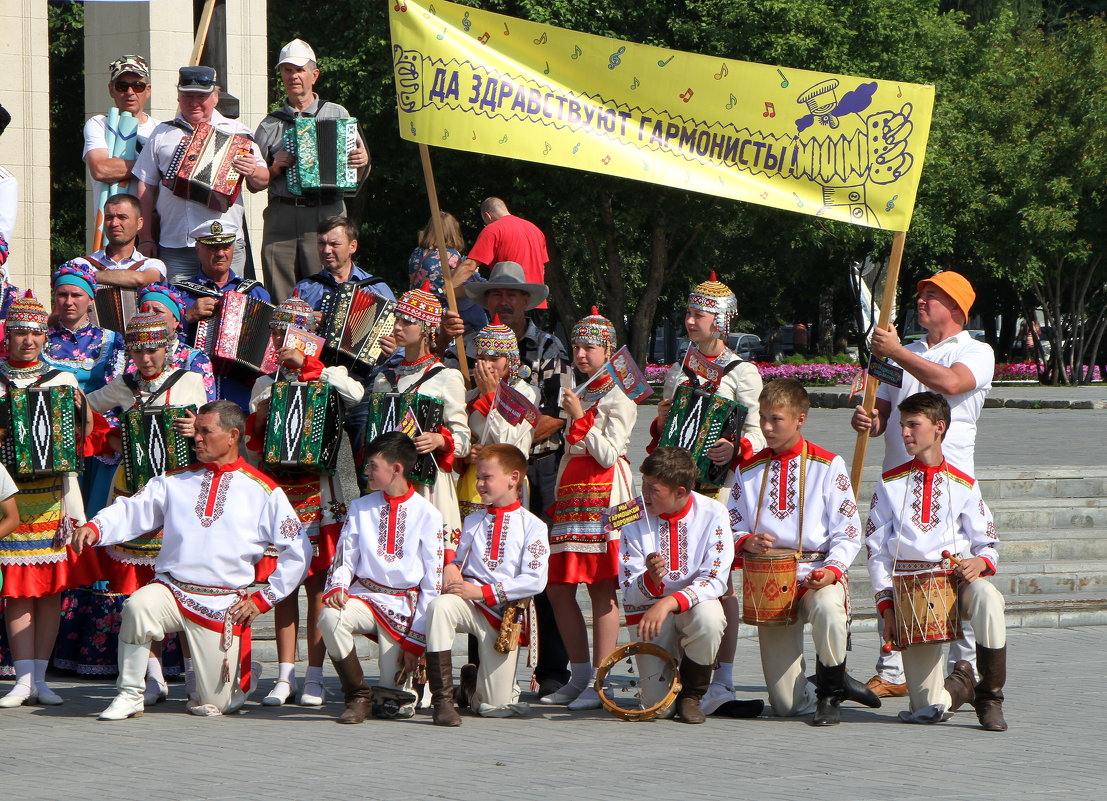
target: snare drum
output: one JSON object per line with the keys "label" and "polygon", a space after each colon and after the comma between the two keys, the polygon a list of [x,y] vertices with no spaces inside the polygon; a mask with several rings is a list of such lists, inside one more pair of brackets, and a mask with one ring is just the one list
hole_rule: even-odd
{"label": "snare drum", "polygon": [[893,602],[896,622],[893,645],[898,649],[921,643],[941,643],[951,641],[960,636],[961,624],[956,582],[950,569],[892,575]]}
{"label": "snare drum", "polygon": [[762,626],[777,626],[793,624],[798,619],[797,598],[797,553],[793,549],[769,549],[763,554],[742,553],[743,573],[743,606],[742,621],[748,624]]}

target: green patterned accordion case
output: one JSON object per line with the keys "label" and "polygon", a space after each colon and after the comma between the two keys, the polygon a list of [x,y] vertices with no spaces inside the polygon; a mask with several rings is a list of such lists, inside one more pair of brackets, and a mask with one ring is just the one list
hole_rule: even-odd
{"label": "green patterned accordion case", "polygon": [[0,458],[13,478],[23,480],[81,471],[83,467],[82,448],[78,445],[84,441],[84,418],[76,409],[75,388],[71,386],[37,387],[17,388],[10,385],[0,410],[7,433],[0,448]]}
{"label": "green patterned accordion case", "polygon": [[263,464],[270,469],[286,472],[304,472],[334,474],[340,449],[344,409],[340,396],[332,385],[323,381],[309,382],[278,381],[273,384],[263,454]]}
{"label": "green patterned accordion case", "polygon": [[[408,410],[412,410],[422,432],[427,433],[436,433],[444,418],[444,405],[440,399],[413,393],[372,393],[366,428],[365,444],[382,434],[399,430]],[[408,478],[417,484],[428,485],[435,483],[438,470],[432,453],[420,454]]]}
{"label": "green patterned accordion case", "polygon": [[296,118],[284,135],[283,146],[294,158],[286,173],[289,192],[298,196],[326,191],[350,195],[356,194],[359,185],[357,170],[349,165],[349,155],[358,147],[358,120],[352,117],[320,120],[309,117]]}
{"label": "green patterned accordion case", "polygon": [[177,419],[185,418],[197,408],[193,406],[165,407],[149,409],[132,409],[123,413],[121,417],[122,428],[124,473],[128,491],[133,494],[143,488],[154,477],[190,464],[195,461],[192,439],[177,432],[173,424]]}
{"label": "green patterned accordion case", "polygon": [[659,446],[677,446],[690,451],[695,460],[700,483],[699,489],[708,492],[715,492],[723,486],[728,470],[728,465],[715,465],[707,456],[707,451],[722,437],[736,442],[747,414],[747,408],[727,398],[702,391],[683,384],[675,391],[672,407],[664,430],[659,441]]}

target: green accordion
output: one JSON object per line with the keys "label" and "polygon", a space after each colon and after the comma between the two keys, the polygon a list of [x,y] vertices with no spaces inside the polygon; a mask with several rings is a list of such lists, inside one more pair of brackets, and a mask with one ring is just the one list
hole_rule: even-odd
{"label": "green accordion", "polygon": [[293,157],[293,163],[286,172],[289,193],[299,196],[322,192],[334,192],[345,195],[355,195],[359,184],[357,170],[349,165],[349,156],[358,146],[358,120],[352,117],[321,120],[309,117],[296,118],[284,135],[283,146]]}
{"label": "green accordion", "polygon": [[122,459],[127,489],[131,494],[138,492],[153,478],[175,469],[186,466],[195,461],[192,439],[177,432],[173,424],[178,419],[186,418],[197,410],[195,406],[148,408],[136,408],[125,412],[121,415],[123,447]]}
{"label": "green accordion", "polygon": [[76,390],[73,386],[33,387],[21,388],[9,386],[7,395],[3,402],[3,427],[8,430],[0,450],[0,458],[14,479],[27,480],[83,470],[83,454],[79,443],[84,443],[84,415],[77,412],[76,404]]}
{"label": "green accordion", "polygon": [[748,412],[747,408],[727,398],[705,392],[683,384],[675,391],[672,407],[665,427],[659,441],[659,446],[676,446],[688,450],[695,460],[699,482],[698,489],[710,493],[716,492],[722,487],[729,469],[729,465],[716,465],[707,457],[707,451],[720,439],[729,439],[737,444],[737,439]]}
{"label": "green accordion", "polygon": [[273,384],[263,452],[263,464],[272,470],[284,472],[302,472],[334,474],[341,444],[344,416],[344,406],[336,389],[326,381],[298,382],[277,381]]}
{"label": "green accordion", "polygon": [[[444,406],[442,400],[415,393],[378,393],[371,394],[365,437],[366,445],[381,434],[405,430],[404,422],[410,409],[422,433],[436,433],[444,418]],[[407,476],[413,482],[429,486],[435,482],[438,469],[432,452],[418,455],[414,468]]]}

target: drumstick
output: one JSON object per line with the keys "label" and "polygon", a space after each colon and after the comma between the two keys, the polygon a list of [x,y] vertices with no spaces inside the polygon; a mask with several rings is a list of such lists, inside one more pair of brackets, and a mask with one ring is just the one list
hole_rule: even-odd
{"label": "drumstick", "polygon": [[959,566],[961,563],[961,559],[951,554],[951,552],[947,550],[943,550],[941,555],[943,559],[947,559],[955,566]]}
{"label": "drumstick", "polygon": [[824,570],[820,569],[812,570],[809,577],[816,581],[820,581],[824,578],[825,574]]}
{"label": "drumstick", "polygon": [[890,654],[894,651],[892,642],[890,640],[884,642],[881,648],[881,652],[884,654]]}

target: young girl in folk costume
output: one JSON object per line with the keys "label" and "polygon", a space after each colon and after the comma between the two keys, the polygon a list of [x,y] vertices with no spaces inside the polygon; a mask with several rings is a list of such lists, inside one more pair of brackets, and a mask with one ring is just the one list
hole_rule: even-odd
{"label": "young girl in folk costume", "polygon": [[[691,342],[685,361],[672,366],[666,377],[657,417],[651,429],[652,441],[646,450],[652,453],[665,427],[678,386],[688,385],[737,402],[748,409],[737,443],[721,438],[707,453],[714,464],[735,466],[741,459],[748,458],[766,446],[759,425],[758,398],[764,386],[756,366],[738,356],[725,345],[737,312],[737,298],[712,272],[708,280],[696,286],[688,297],[684,326]],[[718,666],[700,706],[706,714],[711,714],[726,702],[734,699],[732,669],[740,615],[739,603],[730,583],[726,594],[720,599],[727,619],[727,628],[718,653]],[[716,386],[687,365],[701,356],[723,373]],[[734,475],[728,475],[724,488],[714,496],[725,500]]]}
{"label": "young girl in folk costume", "polygon": [[[469,426],[472,432],[473,442],[464,472],[459,483],[461,518],[486,507],[476,490],[476,463],[483,445],[495,443],[513,445],[525,454],[529,454],[535,427],[525,419],[511,425],[495,407],[497,390],[501,381],[526,396],[531,403],[538,404],[538,391],[528,381],[530,369],[521,364],[517,339],[512,329],[501,323],[497,313],[491,323],[480,330],[475,340],[475,379],[477,387],[468,392]],[[524,505],[528,505],[524,478],[522,496]]]}
{"label": "young girl in folk costume", "polygon": [[430,290],[429,284],[424,284],[423,288],[410,290],[402,295],[395,308],[396,320],[393,331],[397,346],[404,349],[405,359],[395,368],[387,368],[378,374],[373,385],[373,393],[416,393],[443,401],[443,424],[435,431],[424,431],[413,439],[419,454],[432,453],[438,468],[437,479],[431,485],[418,485],[418,491],[436,507],[444,519],[446,556],[451,559],[462,531],[456,484],[455,462],[469,455],[471,437],[466,414],[464,379],[458,370],[445,367],[431,349],[442,318],[442,306]]}
{"label": "young girl in folk costume", "polygon": [[[337,541],[346,517],[346,507],[340,483],[335,477],[321,474],[274,471],[274,477],[288,497],[312,543],[313,556],[305,582],[308,604],[307,642],[308,666],[300,701],[301,705],[320,706],[325,696],[322,680],[322,668],[326,650],[318,625],[323,606],[322,596],[328,570],[335,554]],[[259,451],[264,442],[274,380],[312,382],[321,381],[332,385],[347,406],[359,403],[364,393],[363,386],[349,376],[345,366],[324,366],[318,357],[307,355],[295,347],[284,347],[286,332],[290,326],[309,331],[315,330],[315,316],[310,306],[294,290],[293,295],[279,305],[271,323],[272,343],[281,366],[277,378],[262,375],[255,382],[250,403],[252,425],[247,421]],[[272,690],[261,702],[266,705],[280,705],[286,702],[294,689],[299,611],[299,591],[295,591],[278,603],[274,609],[279,667],[278,679]],[[264,580],[277,564],[274,553],[263,558],[259,565],[259,580]]]}
{"label": "young girl in folk costume", "polygon": [[[114,429],[107,439],[114,451],[122,453],[121,417],[112,411],[124,412],[137,408],[149,409],[192,406],[198,408],[208,401],[203,380],[199,374],[170,366],[168,362],[168,351],[171,335],[159,313],[149,310],[136,314],[127,324],[124,339],[129,358],[136,366],[136,372],[118,375],[106,386],[88,395],[90,407],[109,417]],[[154,563],[161,546],[161,529],[128,542],[105,547],[103,551],[107,558],[102,560],[112,593],[122,600],[154,579]],[[144,698],[145,704],[152,705],[167,699],[167,688],[160,659],[161,647],[160,642],[148,661],[147,684]],[[112,500],[117,497],[129,497],[143,487],[129,484],[125,469],[120,465],[115,472]],[[182,419],[176,424],[177,430],[186,435],[192,435],[191,419]],[[114,626],[112,631],[100,631],[114,642],[119,632]],[[113,648],[110,658],[112,665],[116,664],[117,654]]]}
{"label": "young girl in folk costume", "polygon": [[[63,701],[45,684],[45,670],[56,640],[60,620],[61,591],[100,580],[98,560],[88,554],[77,556],[67,543],[75,522],[84,522],[83,502],[76,474],[68,473],[14,482],[19,492],[20,523],[13,533],[0,540],[0,559],[5,579],[0,595],[6,600],[4,614],[16,675],[16,686],[0,700],[0,707],[15,707],[26,703],[59,704]],[[10,356],[0,363],[0,398],[7,398],[10,388],[69,386],[76,391],[78,405],[84,402],[74,374],[53,369],[39,359],[47,341],[47,312],[30,292],[10,305],[4,333]],[[73,432],[82,453],[86,439],[92,432],[92,419],[89,415],[83,430]]]}
{"label": "young girl in folk costume", "polygon": [[[598,664],[616,647],[619,625],[616,595],[619,543],[604,531],[601,515],[609,507],[631,499],[632,477],[625,457],[638,408],[607,373],[589,384],[580,396],[568,389],[563,392],[562,408],[569,420],[565,454],[560,467],[550,540],[551,552],[547,592],[571,663],[571,681],[558,691],[540,699],[543,704],[568,704],[571,710],[598,708],[601,700],[592,685]],[[571,336],[574,366],[591,379],[614,354],[616,339],[614,326],[593,307],[592,314],[574,325]],[[577,584],[587,585],[593,612],[593,646],[590,662],[584,618],[576,601]]]}

